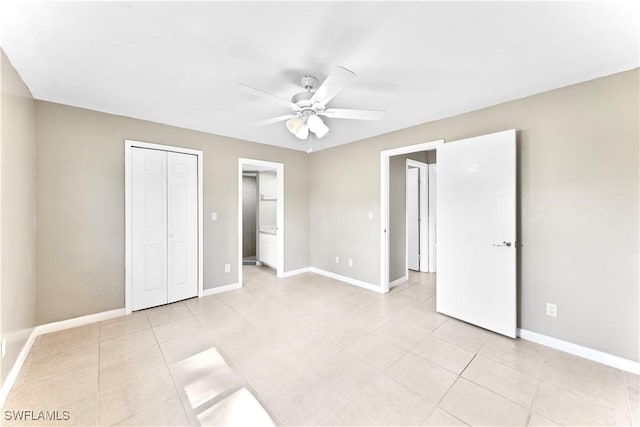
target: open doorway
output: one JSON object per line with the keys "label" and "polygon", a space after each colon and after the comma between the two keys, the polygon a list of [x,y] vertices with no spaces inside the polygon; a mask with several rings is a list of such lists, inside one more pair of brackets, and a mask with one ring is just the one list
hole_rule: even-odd
{"label": "open doorway", "polygon": [[436,269],[435,262],[435,255],[436,236],[435,229],[436,219],[435,215],[436,207],[436,150],[413,153],[412,157],[421,157],[421,162],[410,158],[406,159],[406,222],[405,233],[407,270],[426,273],[435,273]]}
{"label": "open doorway", "polygon": [[412,153],[394,155],[389,158],[389,282],[390,288],[410,280],[425,280],[424,276],[420,279],[420,273],[435,273],[435,262],[431,266],[429,254],[434,255],[435,251],[435,220],[435,196],[430,200],[430,184],[435,185],[435,176],[432,172],[432,183],[429,182],[429,169],[435,170],[436,154],[435,150],[426,150]]}
{"label": "open doorway", "polygon": [[[410,275],[409,264],[408,230],[407,205],[407,172],[408,166],[417,167],[424,165],[423,180],[428,181],[428,164],[436,161],[435,150],[444,141],[435,141],[381,152],[381,225],[383,230],[381,245],[381,283],[386,293],[392,287],[407,281]],[[419,227],[415,227],[417,231],[417,236],[412,236],[413,247],[416,251],[414,255],[419,257],[418,253],[422,253],[422,264],[424,269],[429,270],[428,265],[429,261],[428,254],[429,242],[428,238],[429,224],[428,218],[422,229],[422,250],[420,250],[420,236]],[[414,219],[418,221],[421,216],[428,217],[428,196],[423,194],[422,199],[423,209],[420,215],[419,206],[415,206],[417,213]],[[428,190],[428,185],[426,181],[422,190]],[[419,205],[420,196],[416,194],[417,204]],[[420,174],[417,170],[416,181]],[[418,265],[417,272],[422,269]],[[431,252],[435,253],[435,246]]]}
{"label": "open doorway", "polygon": [[271,272],[278,277],[282,277],[284,262],[284,211],[284,171],[283,164],[258,160],[240,158],[239,163],[238,221],[239,227],[239,282],[243,283],[244,269],[259,267],[266,272]]}

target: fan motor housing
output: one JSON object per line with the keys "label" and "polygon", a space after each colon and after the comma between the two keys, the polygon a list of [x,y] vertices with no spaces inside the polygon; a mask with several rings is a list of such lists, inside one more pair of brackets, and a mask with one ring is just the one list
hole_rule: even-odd
{"label": "fan motor housing", "polygon": [[309,91],[306,91],[295,94],[291,99],[292,102],[299,106],[303,106],[300,104],[306,104],[310,105],[310,101],[314,93]]}

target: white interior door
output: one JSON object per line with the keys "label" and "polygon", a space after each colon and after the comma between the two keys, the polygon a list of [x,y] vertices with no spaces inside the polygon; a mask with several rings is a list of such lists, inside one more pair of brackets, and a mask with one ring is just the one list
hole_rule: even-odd
{"label": "white interior door", "polygon": [[436,272],[436,201],[436,164],[429,164],[428,167],[428,243],[428,272],[432,273]]}
{"label": "white interior door", "polygon": [[421,163],[419,170],[418,192],[419,202],[419,218],[418,222],[419,238],[419,268],[421,272],[429,272],[429,241],[430,231],[428,226],[429,218],[429,211],[428,207],[429,195],[428,168],[429,165],[425,163]]}
{"label": "white interior door", "polygon": [[196,296],[198,292],[198,202],[197,155],[167,152],[167,172],[168,252],[168,303]]}
{"label": "white interior door", "polygon": [[516,337],[516,137],[515,129],[493,134],[447,143],[437,149],[438,174],[437,185],[437,219],[436,230],[438,239],[437,250],[437,311],[510,337]]}
{"label": "white interior door", "polygon": [[419,191],[419,176],[420,168],[411,167],[406,169],[406,206],[407,228],[407,262],[409,270],[420,271],[420,229],[419,220],[420,214]]}
{"label": "white interior door", "polygon": [[167,178],[167,152],[141,148],[132,148],[131,151],[132,233],[132,309],[137,310],[167,303]]}

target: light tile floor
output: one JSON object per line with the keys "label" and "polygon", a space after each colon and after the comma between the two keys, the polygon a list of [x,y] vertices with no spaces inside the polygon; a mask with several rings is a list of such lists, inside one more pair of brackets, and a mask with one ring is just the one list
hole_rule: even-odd
{"label": "light tile floor", "polygon": [[[69,411],[70,420],[21,423],[43,425],[350,425],[639,425],[639,377],[522,340],[512,340],[435,313],[435,275],[411,273],[409,282],[395,288],[386,296],[312,274],[277,280],[271,271],[262,267],[245,266],[245,286],[240,290],[137,312],[129,316],[38,337],[3,410],[48,410]],[[7,419],[3,411],[4,424],[21,424]]]}

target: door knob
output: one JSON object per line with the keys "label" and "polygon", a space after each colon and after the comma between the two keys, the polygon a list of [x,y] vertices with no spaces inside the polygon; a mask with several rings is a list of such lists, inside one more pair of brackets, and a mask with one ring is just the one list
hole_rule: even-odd
{"label": "door knob", "polygon": [[512,243],[511,242],[503,241],[502,243],[498,244],[493,244],[494,247],[511,247],[512,245]]}

